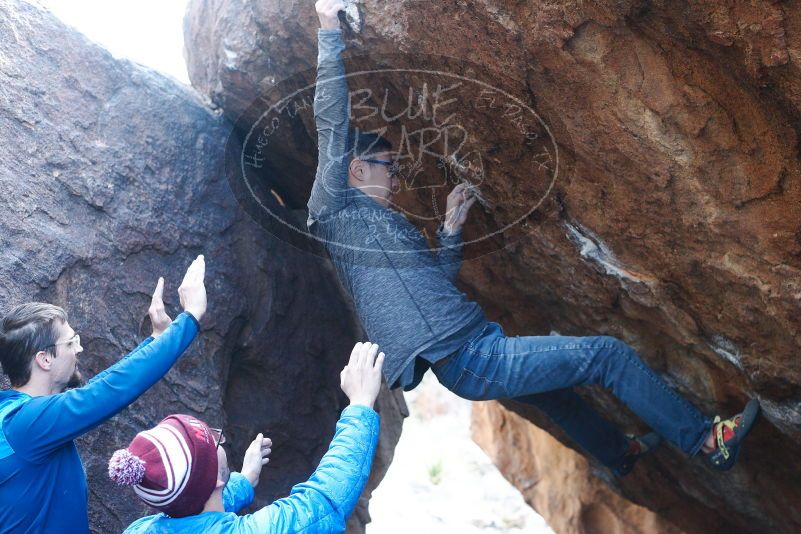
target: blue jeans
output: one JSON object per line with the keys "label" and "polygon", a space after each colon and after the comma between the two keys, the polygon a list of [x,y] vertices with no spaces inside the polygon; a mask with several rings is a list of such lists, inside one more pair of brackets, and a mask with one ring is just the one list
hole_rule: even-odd
{"label": "blue jeans", "polygon": [[490,322],[480,334],[468,342],[443,365],[434,369],[439,382],[461,397],[472,400],[511,399],[536,406],[565,431],[580,446],[604,465],[615,467],[620,463],[629,443],[620,431],[591,408],[570,387],[585,384],[599,384],[609,389],[655,431],[691,456],[699,451],[711,429],[711,421],[675,392],[644,363],[632,348],[620,340],[606,336],[584,337],[548,336],[506,337],[498,324]]}

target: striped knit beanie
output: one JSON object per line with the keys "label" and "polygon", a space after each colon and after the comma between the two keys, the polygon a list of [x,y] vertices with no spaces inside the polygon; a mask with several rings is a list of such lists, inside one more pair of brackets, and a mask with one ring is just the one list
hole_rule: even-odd
{"label": "striped knit beanie", "polygon": [[121,486],[133,486],[136,493],[145,503],[173,517],[183,517],[199,514],[216,486],[218,471],[218,461],[215,440],[208,426],[196,418],[185,415],[170,415],[159,423],[155,428],[138,433],[128,447],[115,452],[109,462],[109,477]]}

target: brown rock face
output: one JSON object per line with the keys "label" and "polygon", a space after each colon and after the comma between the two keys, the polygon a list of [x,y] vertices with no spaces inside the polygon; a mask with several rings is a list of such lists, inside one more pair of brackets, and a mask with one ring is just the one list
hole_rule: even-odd
{"label": "brown rock face", "polygon": [[[556,532],[636,534],[642,532],[678,533],[682,532],[656,513],[626,499],[605,483],[605,472],[594,470],[592,465],[584,456],[564,446],[547,432],[532,424],[526,419],[505,408],[498,402],[479,402],[473,404],[473,438],[485,451],[499,468],[521,492],[528,503],[546,518],[550,527]],[[502,427],[505,439],[498,440],[494,432]],[[516,447],[507,446],[511,441]]]}
{"label": "brown rock face", "polygon": [[[460,282],[510,334],[611,334],[639,348],[645,360],[706,414],[735,412],[750,396],[762,399],[764,414],[734,472],[721,475],[667,446],[618,485],[621,495],[653,510],[687,532],[716,530],[797,532],[801,527],[801,372],[801,188],[798,135],[801,113],[801,11],[797,2],[642,1],[558,2],[444,1],[436,2],[363,0],[359,5],[363,28],[347,34],[353,125],[385,132],[399,148],[405,166],[401,208],[423,228],[432,230],[441,218],[445,193],[453,186],[454,161],[477,183],[484,202],[472,214],[464,233],[469,243]],[[293,0],[242,3],[225,0],[193,0],[184,25],[192,83],[237,124],[243,143],[243,176],[273,189],[289,207],[303,207],[313,178],[315,134],[305,85],[314,81],[316,18],[310,3]],[[586,393],[612,419],[629,430],[640,423],[606,392],[593,388]],[[517,447],[504,426],[492,426],[496,450]],[[525,479],[524,464],[504,463],[511,480]],[[553,430],[538,414],[526,412],[525,417]]]}
{"label": "brown rock face", "polygon": [[[112,452],[170,413],[191,413],[216,426],[224,426],[233,443],[232,467],[239,468],[245,447],[260,430],[274,440],[273,452],[258,489],[255,506],[263,506],[309,476],[326,449],[345,399],[339,390],[339,374],[360,331],[325,261],[288,245],[252,221],[237,204],[226,177],[224,149],[232,128],[227,121],[204,106],[193,92],[160,75],[113,57],[38,8],[19,0],[0,0],[0,241],[0,312],[29,299],[57,303],[69,312],[71,325],[81,334],[85,349],[79,366],[88,377],[111,365],[150,333],[146,310],[158,276],[166,277],[165,302],[173,318],[180,311],[177,288],[189,262],[199,253],[206,254],[209,309],[199,337],[166,377],[129,408],[78,441],[90,486],[90,524],[95,533],[121,532],[132,521],[148,512],[129,490],[116,489],[107,477],[107,462]],[[392,456],[405,408],[401,395],[384,393],[377,404],[382,413],[382,437],[372,487],[379,482]],[[366,518],[366,499],[352,524],[356,532]]]}

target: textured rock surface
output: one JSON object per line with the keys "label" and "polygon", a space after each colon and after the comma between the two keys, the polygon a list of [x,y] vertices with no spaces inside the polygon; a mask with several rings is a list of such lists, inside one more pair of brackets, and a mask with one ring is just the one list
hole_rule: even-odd
{"label": "textured rock surface", "polygon": [[[482,101],[475,91],[444,110],[470,133],[468,148],[482,156],[484,205],[472,214],[464,235],[478,241],[469,247],[460,282],[510,334],[612,334],[631,342],[666,379],[707,413],[731,413],[752,395],[762,399],[765,414],[735,472],[715,476],[698,460],[689,461],[668,447],[621,484],[621,494],[658,512],[685,531],[719,530],[796,532],[801,528],[801,447],[801,319],[801,189],[798,136],[801,113],[801,11],[797,2],[576,1],[528,2],[473,0],[432,2],[364,0],[361,4],[363,30],[348,34],[351,73],[360,68],[381,70],[351,81],[351,91],[374,90],[366,104],[380,106],[386,88],[390,111],[404,110],[403,88],[413,87],[413,105],[433,107],[433,78],[383,70],[390,66],[444,71],[439,80],[446,87],[456,74],[492,85],[491,96],[531,108],[543,122],[521,128],[514,108]],[[294,0],[243,3],[226,0],[193,0],[184,24],[191,81],[244,130],[256,124],[269,105],[314,78],[316,20],[310,3]],[[292,206],[303,206],[313,177],[314,128],[308,108],[261,147],[261,178]],[[445,194],[437,161],[449,155],[441,137],[419,162],[424,170],[400,197],[402,206],[425,228],[433,228]],[[404,139],[398,123],[367,112],[360,91],[352,119],[364,127],[385,127],[396,144]],[[633,428],[639,422],[606,393],[593,388],[588,396],[622,426]],[[502,428],[493,429],[498,448],[517,446]],[[437,122],[427,115],[403,119],[416,129]]]}
{"label": "textured rock surface", "polygon": [[[593,468],[592,464],[581,454],[560,444],[553,436],[496,402],[479,402],[473,404],[472,437],[484,450],[498,467],[521,492],[528,503],[542,514],[555,532],[636,534],[641,532],[678,534],[682,532],[656,513],[626,499],[604,482],[611,480],[605,472]],[[496,429],[503,429],[504,440],[497,439]],[[653,473],[649,477],[655,480],[659,477]]]}
{"label": "textured rock surface", "polygon": [[[179,310],[177,288],[186,267],[199,252],[207,255],[209,307],[201,335],[168,375],[131,407],[78,441],[89,477],[91,526],[94,532],[118,532],[146,511],[129,492],[113,488],[106,474],[107,458],[140,431],[172,412],[196,414],[214,426],[224,426],[236,452],[232,464],[241,465],[241,452],[257,432],[264,431],[275,441],[273,453],[258,490],[256,505],[264,505],[309,475],[331,439],[339,410],[347,402],[339,391],[338,374],[360,333],[326,263],[275,238],[243,213],[231,192],[225,172],[225,144],[232,128],[224,118],[208,109],[192,90],[134,64],[117,60],[39,8],[18,0],[0,0],[0,247],[0,310],[27,300],[51,301],[67,308],[72,326],[81,334],[85,349],[79,366],[87,377],[109,366],[150,332],[145,313],[158,276],[166,277],[165,301],[173,317]],[[382,477],[396,444],[404,408],[402,397],[384,393],[379,402],[383,417],[382,440],[373,485]]]}

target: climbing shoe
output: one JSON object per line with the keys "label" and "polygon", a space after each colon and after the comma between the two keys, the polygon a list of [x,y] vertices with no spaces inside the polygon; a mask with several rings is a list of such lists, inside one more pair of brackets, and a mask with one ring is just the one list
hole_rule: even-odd
{"label": "climbing shoe", "polygon": [[652,432],[639,437],[632,434],[626,434],[629,444],[628,449],[620,463],[616,467],[612,468],[613,473],[618,477],[622,477],[631,472],[637,460],[646,455],[652,452],[661,445],[662,439],[658,434]]}
{"label": "climbing shoe", "polygon": [[705,454],[707,460],[713,468],[723,471],[731,469],[736,462],[744,439],[751,430],[760,410],[759,400],[751,399],[747,404],[743,412],[729,419],[721,420],[720,416],[715,417],[712,428],[715,444],[715,449]]}

